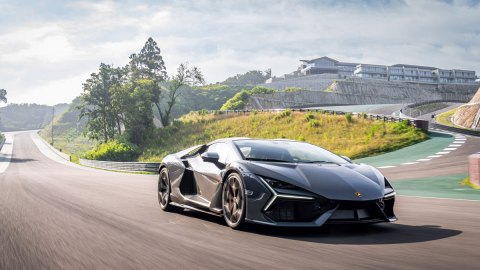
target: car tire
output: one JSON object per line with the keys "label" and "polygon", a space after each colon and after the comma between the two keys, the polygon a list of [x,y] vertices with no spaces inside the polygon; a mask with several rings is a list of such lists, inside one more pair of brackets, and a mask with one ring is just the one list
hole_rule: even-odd
{"label": "car tire", "polygon": [[233,229],[239,229],[245,226],[246,204],[245,188],[243,181],[241,177],[237,172],[229,174],[224,183],[222,189],[222,203],[223,215],[227,225]]}
{"label": "car tire", "polygon": [[167,168],[162,168],[159,174],[158,187],[158,198],[159,204],[162,210],[167,211],[173,210],[172,209],[172,205],[170,204],[171,200],[170,196],[171,188],[170,180]]}

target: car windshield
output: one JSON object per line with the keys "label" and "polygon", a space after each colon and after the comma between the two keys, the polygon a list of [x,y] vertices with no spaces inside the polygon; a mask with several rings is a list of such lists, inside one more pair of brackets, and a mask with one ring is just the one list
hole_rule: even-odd
{"label": "car windshield", "polygon": [[239,140],[234,142],[234,143],[242,154],[245,160],[250,160],[280,162],[313,163],[348,163],[346,160],[322,148],[306,143],[293,141],[273,140]]}

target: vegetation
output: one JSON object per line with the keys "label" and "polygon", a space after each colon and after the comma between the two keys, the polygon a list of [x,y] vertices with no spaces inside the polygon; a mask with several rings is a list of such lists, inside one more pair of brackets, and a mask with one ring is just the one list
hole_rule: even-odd
{"label": "vegetation", "polygon": [[271,77],[271,71],[269,68],[268,70],[261,72],[263,71],[255,70],[249,71],[243,74],[238,74],[234,76],[227,78],[223,83],[223,84],[231,86],[248,86],[253,87],[259,84],[261,84]]}
{"label": "vegetation", "polygon": [[451,122],[451,118],[454,113],[456,112],[457,108],[456,108],[440,114],[438,114],[435,118],[435,120],[437,123],[449,126],[455,127],[455,125]]}
{"label": "vegetation", "polygon": [[142,144],[152,133],[154,129],[154,115],[152,107],[156,108],[163,126],[169,125],[171,121],[171,113],[182,87],[205,82],[199,69],[195,67],[189,68],[186,64],[182,64],[177,70],[177,74],[171,78],[167,76],[165,65],[156,42],[150,37],[139,53],[131,55],[129,64],[121,68],[101,63],[98,73],[92,73],[90,77],[83,85],[84,92],[81,97],[79,106],[80,118],[86,117],[87,121],[85,133],[90,139],[106,142],[120,138],[134,144]]}
{"label": "vegetation", "polygon": [[134,145],[128,143],[120,142],[114,140],[108,142],[97,145],[96,147],[86,152],[83,156],[84,158],[93,160],[116,161],[132,161],[136,160],[139,154],[139,149]]}
{"label": "vegetation", "polygon": [[[0,130],[5,131],[32,130],[36,129],[40,129],[47,125],[51,121],[52,117],[52,106],[33,104],[8,104],[10,105],[0,108],[0,114],[1,118],[0,125]],[[58,115],[64,112],[68,105],[66,104],[55,105],[55,115]]]}
{"label": "vegetation", "polygon": [[296,87],[289,87],[285,88],[284,92],[296,92],[304,90],[302,89],[304,88]]}
{"label": "vegetation", "polygon": [[404,113],[408,115],[413,117],[417,117],[436,111],[443,109],[451,105],[441,102],[437,102],[439,103],[430,103],[419,105],[413,107],[409,107],[405,108]]}
{"label": "vegetation", "polygon": [[6,99],[7,91],[4,89],[0,89],[0,102],[8,103],[7,102],[7,97]]}
{"label": "vegetation", "polygon": [[344,115],[329,115],[321,113],[284,111],[279,113],[257,112],[236,114],[219,111],[209,114],[202,112],[193,112],[183,117],[179,121],[175,121],[173,125],[163,129],[157,129],[151,140],[145,146],[139,159],[146,161],[159,161],[169,153],[175,152],[193,145],[205,143],[215,139],[227,137],[282,138],[300,140],[324,147],[338,154],[356,158],[375,155],[394,150],[428,139],[426,134],[404,122],[400,123],[395,123],[379,121],[372,121],[368,119],[352,117],[350,123]]}
{"label": "vegetation", "polygon": [[249,90],[243,90],[240,92],[236,94],[224,104],[221,108],[221,110],[241,110],[245,108],[251,95],[260,94],[266,94],[270,93],[277,92],[277,90],[270,88],[259,86],[257,86]]}
{"label": "vegetation", "polygon": [[[91,140],[82,135],[86,125],[86,118],[79,120],[80,111],[77,108],[80,103],[80,97],[76,97],[63,114],[57,116],[54,120],[53,137],[54,135],[54,146],[63,152],[70,154],[75,159],[76,159],[89,149],[95,146],[98,142]],[[52,123],[50,123],[40,132],[40,136],[47,141],[51,143],[52,129]]]}

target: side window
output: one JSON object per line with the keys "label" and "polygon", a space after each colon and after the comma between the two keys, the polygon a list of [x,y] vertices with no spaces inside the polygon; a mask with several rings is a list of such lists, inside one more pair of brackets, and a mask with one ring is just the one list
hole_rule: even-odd
{"label": "side window", "polygon": [[230,157],[233,155],[231,150],[229,146],[227,144],[223,143],[216,143],[211,145],[210,145],[207,150],[207,152],[217,152],[219,155],[219,162],[223,164],[226,164]]}

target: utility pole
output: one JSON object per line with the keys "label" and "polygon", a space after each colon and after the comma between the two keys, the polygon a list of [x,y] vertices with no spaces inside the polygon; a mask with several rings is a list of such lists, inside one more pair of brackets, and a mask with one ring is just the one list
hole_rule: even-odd
{"label": "utility pole", "polygon": [[51,144],[53,147],[54,143],[54,120],[55,108],[53,105],[52,110],[52,119],[51,126],[52,124],[51,129]]}

